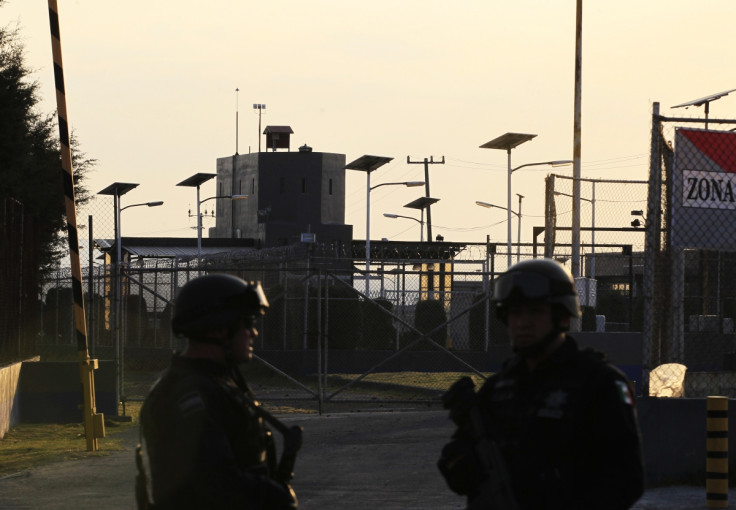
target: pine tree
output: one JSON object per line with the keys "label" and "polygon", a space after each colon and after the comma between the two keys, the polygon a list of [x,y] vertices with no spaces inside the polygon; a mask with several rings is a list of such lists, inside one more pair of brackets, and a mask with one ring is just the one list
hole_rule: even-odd
{"label": "pine tree", "polygon": [[[25,215],[32,215],[35,228],[34,251],[38,254],[39,270],[43,272],[53,267],[66,251],[64,230],[66,225],[61,163],[55,113],[43,114],[38,111],[39,87],[26,63],[19,28],[0,27],[0,199],[11,198],[23,203]],[[89,200],[89,192],[83,187],[84,173],[94,168],[97,161],[74,149],[76,136],[72,133],[72,144],[76,202],[81,205]],[[5,0],[0,0],[1,7]]]}

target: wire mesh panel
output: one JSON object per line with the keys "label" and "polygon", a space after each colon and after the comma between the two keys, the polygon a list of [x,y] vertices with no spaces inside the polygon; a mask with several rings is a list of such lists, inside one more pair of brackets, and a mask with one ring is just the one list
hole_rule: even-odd
{"label": "wire mesh panel", "polygon": [[[648,181],[581,179],[580,200],[581,212],[580,235],[581,273],[576,282],[583,312],[581,324],[581,331],[643,331],[643,295],[642,290],[644,267],[645,222],[648,188]],[[547,177],[546,222],[544,245],[544,255],[565,263],[571,258],[572,246],[573,178],[554,174]]]}
{"label": "wire mesh panel", "polygon": [[645,309],[644,364],[651,371],[649,393],[655,395],[662,388],[669,393],[674,380],[681,385],[680,396],[699,397],[714,394],[736,397],[736,381],[732,374],[736,367],[736,336],[733,323],[736,318],[736,292],[732,284],[736,259],[736,202],[734,195],[736,168],[736,133],[730,132],[732,120],[704,120],[709,129],[703,129],[703,119],[670,119],[659,116],[656,104],[653,117],[652,156],[649,204],[647,210],[646,304]]}

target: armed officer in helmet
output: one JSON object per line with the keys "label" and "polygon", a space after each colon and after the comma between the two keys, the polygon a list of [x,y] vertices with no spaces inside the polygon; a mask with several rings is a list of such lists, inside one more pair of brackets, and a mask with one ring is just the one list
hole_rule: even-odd
{"label": "armed officer in helmet", "polygon": [[154,385],[141,410],[141,425],[150,464],[153,500],[156,509],[297,509],[296,497],[287,480],[275,480],[276,463],[273,439],[256,408],[257,404],[236,367],[252,359],[256,321],[269,305],[259,283],[248,283],[231,275],[213,274],[194,279],[183,285],[175,302],[172,329],[175,334],[188,340],[185,350],[174,355],[170,366]]}
{"label": "armed officer in helmet", "polygon": [[[503,507],[527,510],[624,510],[634,504],[644,492],[644,480],[639,431],[630,383],[620,371],[607,362],[602,354],[589,349],[581,350],[574,339],[567,334],[571,319],[579,317],[579,304],[573,278],[558,262],[548,259],[534,259],[517,263],[496,280],[493,299],[498,317],[506,325],[515,355],[475,393],[469,379],[459,381],[447,392],[445,404],[458,427],[451,442],[444,447],[438,466],[451,489],[468,496],[468,508],[499,508],[499,492],[508,491]],[[498,452],[495,462],[488,462],[488,451]]]}

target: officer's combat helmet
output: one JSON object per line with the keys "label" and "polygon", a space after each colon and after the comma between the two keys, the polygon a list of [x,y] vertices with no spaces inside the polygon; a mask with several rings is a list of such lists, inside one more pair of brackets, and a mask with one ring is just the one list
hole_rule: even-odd
{"label": "officer's combat helmet", "polygon": [[562,265],[551,259],[542,258],[522,261],[512,266],[496,280],[492,300],[495,304],[498,318],[506,324],[508,308],[512,304],[527,301],[533,301],[551,304],[563,314],[575,318],[580,317],[580,309],[578,297],[573,277]]}
{"label": "officer's combat helmet", "polygon": [[264,314],[269,305],[260,282],[247,282],[235,276],[223,274],[210,274],[190,280],[180,290],[174,304],[174,312],[172,322],[172,331],[178,336],[198,337],[206,331],[219,328],[232,328],[241,320]]}

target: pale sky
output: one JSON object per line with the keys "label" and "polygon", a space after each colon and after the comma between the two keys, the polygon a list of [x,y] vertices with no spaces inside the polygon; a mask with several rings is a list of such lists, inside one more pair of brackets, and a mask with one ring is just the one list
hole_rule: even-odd
{"label": "pale sky", "polygon": [[[292,151],[307,143],[314,151],[346,154],[346,163],[366,154],[393,157],[393,161],[371,175],[371,184],[424,179],[423,166],[406,164],[431,156],[446,163],[429,167],[431,195],[441,200],[432,208],[433,234],[458,242],[506,241],[505,211],[477,207],[476,199],[506,207],[506,153],[478,146],[509,131],[539,135],[512,151],[512,165],[573,158],[575,0],[402,0],[362,2],[347,0],[259,2],[246,1],[58,0],[69,120],[87,154],[100,162],[86,183],[93,194],[117,180],[141,184],[123,198],[122,205],[164,199],[165,205],[154,209],[132,208],[123,212],[123,236],[197,237],[187,210],[196,208],[195,190],[174,185],[197,172],[216,172],[216,159],[235,153],[236,109],[238,113],[238,153],[258,150],[258,119],[252,103],[267,104],[261,125],[289,125],[293,128]],[[671,110],[671,106],[736,87],[732,52],[736,1],[619,0],[585,2],[583,13],[582,74],[582,178],[647,180],[652,103],[660,102],[663,116],[703,116],[702,108]],[[56,107],[47,1],[40,0],[8,0],[0,10],[1,24],[21,26],[28,62],[40,84],[42,112],[52,112]],[[419,223],[382,217],[384,212],[419,217],[418,212],[402,206],[424,194],[424,189],[385,186],[371,193],[371,239],[419,240]],[[544,177],[552,168],[524,168],[513,174],[513,210],[517,208],[516,193],[524,193],[522,242],[531,242],[531,225],[543,225]],[[353,225],[355,239],[365,238],[366,180],[363,172],[347,171],[346,223]],[[77,212],[80,226],[93,213],[96,237],[112,237],[112,204],[110,197],[101,197],[90,209]],[[736,93],[711,103],[710,118],[736,117]],[[202,186],[202,199],[216,194],[214,180]],[[571,167],[553,169],[557,173],[572,175]]]}

